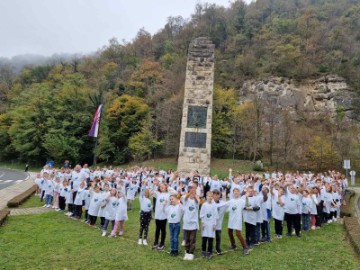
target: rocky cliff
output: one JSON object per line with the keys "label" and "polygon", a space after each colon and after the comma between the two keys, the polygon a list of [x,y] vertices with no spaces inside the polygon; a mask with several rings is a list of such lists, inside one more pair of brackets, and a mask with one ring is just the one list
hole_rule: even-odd
{"label": "rocky cliff", "polygon": [[249,80],[245,82],[239,92],[239,103],[243,103],[247,100],[257,98],[275,106],[285,108],[294,113],[302,112],[314,117],[322,113],[327,113],[334,117],[339,109],[344,112],[347,119],[355,118],[354,109],[355,105],[358,100],[354,91],[346,82],[345,79],[335,75],[327,75],[317,79],[307,80],[300,83],[292,79],[276,77],[272,77],[262,80]]}

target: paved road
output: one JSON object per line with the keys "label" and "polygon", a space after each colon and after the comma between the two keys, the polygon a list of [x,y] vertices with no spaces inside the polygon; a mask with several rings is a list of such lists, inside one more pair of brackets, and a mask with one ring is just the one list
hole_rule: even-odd
{"label": "paved road", "polygon": [[29,174],[24,172],[7,169],[0,168],[0,190],[17,183],[20,183],[26,180],[29,176]]}

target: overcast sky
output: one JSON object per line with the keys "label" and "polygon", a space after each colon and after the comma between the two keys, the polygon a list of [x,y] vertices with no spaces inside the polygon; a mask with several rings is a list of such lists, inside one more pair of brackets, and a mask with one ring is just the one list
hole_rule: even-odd
{"label": "overcast sky", "polygon": [[197,3],[213,3],[227,7],[229,6],[229,0],[110,0],[0,0],[0,57],[10,57],[22,54],[39,54],[48,56],[57,53],[84,53],[93,52],[107,44],[110,38],[115,37],[120,41],[124,39],[130,41],[135,37],[139,29],[143,27],[153,35],[164,26],[168,17],[180,15],[187,20],[193,12]]}

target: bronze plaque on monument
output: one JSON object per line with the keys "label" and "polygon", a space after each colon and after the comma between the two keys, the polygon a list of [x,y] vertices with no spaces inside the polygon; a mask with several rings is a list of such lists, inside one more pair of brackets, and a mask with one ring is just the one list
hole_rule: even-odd
{"label": "bronze plaque on monument", "polygon": [[187,127],[188,128],[200,128],[204,129],[206,128],[207,114],[207,107],[199,106],[189,106],[188,108]]}
{"label": "bronze plaque on monument", "polygon": [[186,132],[185,135],[185,147],[204,148],[206,148],[206,139],[207,135],[206,133],[190,132]]}

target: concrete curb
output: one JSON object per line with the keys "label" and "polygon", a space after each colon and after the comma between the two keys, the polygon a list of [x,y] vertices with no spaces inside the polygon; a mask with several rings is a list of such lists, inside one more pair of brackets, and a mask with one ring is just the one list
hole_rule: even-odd
{"label": "concrete curb", "polygon": [[36,177],[36,173],[30,172],[27,177],[26,180],[20,183],[14,184],[8,187],[1,190],[0,191],[0,210],[6,209],[7,205],[8,201],[9,201],[20,194],[32,187],[34,185],[34,181]]}

